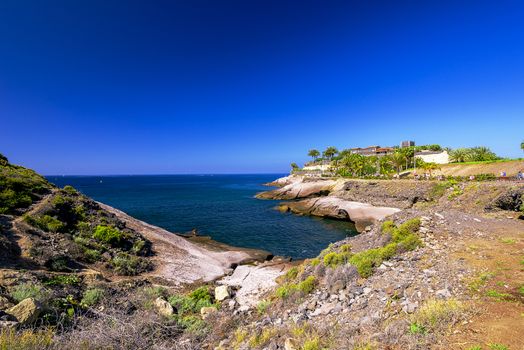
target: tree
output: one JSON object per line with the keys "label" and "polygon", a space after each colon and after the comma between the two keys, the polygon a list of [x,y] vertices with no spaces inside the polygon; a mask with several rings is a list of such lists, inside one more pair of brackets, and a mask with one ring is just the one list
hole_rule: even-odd
{"label": "tree", "polygon": [[336,147],[332,146],[329,147],[328,146],[324,152],[323,151],[323,156],[327,158],[327,159],[331,161],[334,156],[338,153],[338,149]]}
{"label": "tree", "polygon": [[420,164],[420,166],[424,171],[428,171],[430,178],[432,175],[432,171],[439,169],[440,171],[440,166],[437,164],[433,162],[424,162]]}
{"label": "tree", "polygon": [[390,161],[392,165],[396,170],[397,171],[397,175],[400,175],[400,171],[402,170],[402,166],[406,164],[407,159],[406,154],[398,150],[390,156]]}
{"label": "tree", "polygon": [[522,143],[521,141],[520,147],[524,152],[524,140]]}
{"label": "tree", "polygon": [[291,164],[292,172],[296,171],[300,169],[298,165],[294,162],[292,163]]}
{"label": "tree", "polygon": [[469,150],[465,148],[457,148],[459,149],[451,150],[450,153],[450,161],[455,163],[464,162],[465,162],[469,155]]}
{"label": "tree", "polygon": [[320,152],[319,151],[315,149],[311,149],[310,151],[309,149],[308,156],[312,157],[314,161],[318,161],[317,160],[320,155]]}

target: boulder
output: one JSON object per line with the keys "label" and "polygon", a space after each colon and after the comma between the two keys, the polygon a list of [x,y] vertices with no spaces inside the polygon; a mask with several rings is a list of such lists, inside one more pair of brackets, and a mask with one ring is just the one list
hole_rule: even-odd
{"label": "boulder", "polygon": [[164,298],[160,297],[159,297],[154,301],[154,305],[158,313],[163,316],[168,317],[172,316],[174,312],[173,308],[170,303],[165,300]]}
{"label": "boulder", "polygon": [[223,285],[215,288],[215,299],[218,301],[222,301],[230,297],[228,286]]}
{"label": "boulder", "polygon": [[11,315],[15,317],[19,323],[23,324],[23,325],[32,323],[37,319],[39,315],[42,310],[42,305],[38,301],[33,298],[26,298],[16,305],[6,310],[6,313]]}
{"label": "boulder", "polygon": [[200,310],[201,315],[202,319],[206,320],[210,316],[218,311],[216,307],[202,307]]}

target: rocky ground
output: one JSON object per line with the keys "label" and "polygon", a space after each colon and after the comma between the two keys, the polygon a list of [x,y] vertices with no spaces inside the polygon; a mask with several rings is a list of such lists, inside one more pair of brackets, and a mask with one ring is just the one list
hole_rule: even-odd
{"label": "rocky ground", "polygon": [[[270,305],[263,312],[247,311],[248,316],[238,327],[235,335],[223,340],[219,348],[316,349],[326,348],[337,349],[524,349],[524,342],[519,335],[524,334],[524,260],[524,223],[516,209],[522,205],[523,184],[489,183],[441,184],[436,182],[396,181],[346,181],[343,187],[321,179],[315,186],[314,180],[308,180],[304,196],[311,198],[315,195],[355,200],[360,198],[372,188],[376,195],[370,200],[376,205],[391,205],[396,202],[402,210],[386,218],[398,224],[417,217],[421,221],[416,233],[422,242],[416,249],[397,253],[393,257],[379,261],[371,275],[363,278],[349,262],[331,268],[325,265],[325,257],[332,252],[340,252],[349,245],[355,254],[388,244],[381,227],[382,220],[367,228],[359,235],[336,243],[315,259],[304,262],[299,268],[298,277],[293,277],[293,282],[306,280],[308,276],[315,276],[316,284],[312,291],[284,298],[278,296],[279,288],[264,295]],[[281,189],[261,194],[261,198],[290,197],[300,200],[299,181],[295,176],[289,183],[287,179],[278,180]],[[290,281],[280,280],[280,287],[289,285]]]}

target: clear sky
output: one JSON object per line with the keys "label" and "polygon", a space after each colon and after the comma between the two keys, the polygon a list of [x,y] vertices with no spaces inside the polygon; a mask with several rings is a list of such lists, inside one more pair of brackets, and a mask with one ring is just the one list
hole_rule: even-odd
{"label": "clear sky", "polygon": [[523,156],[519,146],[524,137],[524,1],[444,1],[344,1],[170,0],[166,1],[100,0],[79,1],[1,0],[0,5],[0,150],[14,162],[47,174],[240,173],[287,172],[291,161],[304,162],[309,148],[394,145],[407,138],[419,144],[436,143],[452,147],[484,145],[507,157]]}

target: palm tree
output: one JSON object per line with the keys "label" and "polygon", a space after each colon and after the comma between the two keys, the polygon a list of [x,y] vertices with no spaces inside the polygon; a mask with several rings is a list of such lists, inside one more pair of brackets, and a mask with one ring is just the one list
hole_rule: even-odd
{"label": "palm tree", "polygon": [[465,162],[468,157],[470,152],[465,148],[457,148],[459,149],[452,150],[451,149],[449,153],[451,162],[457,163],[464,162]]}
{"label": "palm tree", "polygon": [[320,152],[319,151],[315,149],[311,149],[310,151],[309,149],[308,156],[312,157],[314,161],[318,161],[317,160],[320,155]]}
{"label": "palm tree", "polygon": [[397,176],[399,176],[402,169],[402,166],[405,165],[407,158],[405,154],[401,152],[397,151],[396,152],[392,154],[390,159],[391,163],[396,170],[397,172]]}
{"label": "palm tree", "polygon": [[298,165],[294,162],[292,163],[291,164],[292,172],[294,172],[300,169]]}
{"label": "palm tree", "polygon": [[323,156],[327,158],[327,159],[331,161],[334,156],[338,153],[338,149],[336,147],[332,146],[329,147],[328,146],[324,152],[323,151]]}
{"label": "palm tree", "polygon": [[439,169],[440,171],[440,166],[437,164],[433,162],[425,162],[419,165],[424,171],[428,171],[429,172],[429,176],[432,177],[432,171],[435,170]]}

